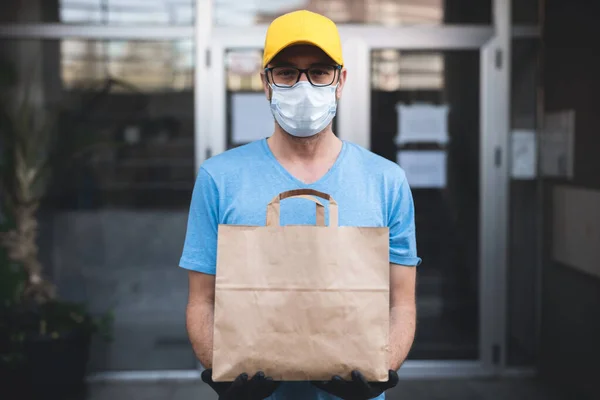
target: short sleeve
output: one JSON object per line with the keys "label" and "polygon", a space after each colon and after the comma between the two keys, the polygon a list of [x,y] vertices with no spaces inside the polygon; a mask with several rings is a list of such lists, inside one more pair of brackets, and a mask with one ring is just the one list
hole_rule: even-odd
{"label": "short sleeve", "polygon": [[182,268],[212,275],[216,274],[216,261],[219,209],[219,195],[217,187],[212,177],[204,168],[200,168],[194,187],[191,200],[187,224],[187,228],[182,255],[179,264]]}
{"label": "short sleeve", "polygon": [[393,193],[390,194],[392,201],[387,204],[391,204],[391,208],[388,213],[389,218],[388,225],[390,233],[390,255],[389,259],[390,263],[408,266],[417,266],[421,263],[421,259],[417,255],[415,222],[413,197],[404,172],[395,184],[391,185]]}

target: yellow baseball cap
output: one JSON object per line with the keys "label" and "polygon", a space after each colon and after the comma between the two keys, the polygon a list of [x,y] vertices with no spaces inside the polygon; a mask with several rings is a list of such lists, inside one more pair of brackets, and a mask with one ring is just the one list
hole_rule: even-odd
{"label": "yellow baseball cap", "polygon": [[270,25],[267,31],[264,48],[263,61],[263,67],[266,67],[279,52],[290,46],[300,44],[307,44],[315,46],[319,48],[323,51],[335,62],[340,65],[343,65],[343,61],[341,41],[337,28],[334,22],[325,16],[305,10],[301,10],[285,14],[275,19]]}

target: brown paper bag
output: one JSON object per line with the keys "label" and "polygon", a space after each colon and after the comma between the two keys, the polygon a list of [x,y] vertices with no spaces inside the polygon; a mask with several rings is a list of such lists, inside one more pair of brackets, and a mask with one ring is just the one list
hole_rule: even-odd
{"label": "brown paper bag", "polygon": [[[214,324],[213,379],[217,381],[230,381],[243,372],[251,375],[260,370],[277,381],[328,380],[335,374],[348,378],[352,369],[359,369],[369,381],[386,381],[388,377],[389,295],[389,228],[338,227],[338,205],[329,195],[308,189],[283,192],[267,204],[267,226],[219,225]],[[317,226],[279,226],[280,200],[299,196],[317,202]],[[309,195],[316,196],[329,200],[329,226],[325,226],[323,205]]]}

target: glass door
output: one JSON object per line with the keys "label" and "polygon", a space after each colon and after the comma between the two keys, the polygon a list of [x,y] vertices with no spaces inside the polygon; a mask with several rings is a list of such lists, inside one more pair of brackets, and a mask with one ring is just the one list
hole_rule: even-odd
{"label": "glass door", "polygon": [[501,183],[505,147],[498,99],[501,66],[498,62],[498,44],[493,31],[471,27],[458,30],[432,29],[408,36],[408,28],[366,31],[350,40],[347,55],[349,75],[344,97],[345,106],[353,111],[340,115],[340,123],[349,139],[398,164],[404,169],[413,193],[416,211],[417,249],[424,262],[419,268],[417,282],[417,333],[413,347],[403,371],[419,374],[425,370],[453,374],[458,372],[470,374],[490,373],[500,363],[504,338],[501,311],[503,284],[495,278],[502,272],[503,237],[500,222],[503,218],[500,199],[507,195]]}
{"label": "glass door", "polygon": [[419,321],[416,339],[409,359],[428,360],[479,360],[479,244],[480,138],[479,119],[480,92],[479,87],[480,59],[478,50],[408,51],[387,48],[370,50],[371,68],[370,147],[372,151],[400,165],[406,172],[416,206],[417,248],[425,263],[419,269],[417,295]]}

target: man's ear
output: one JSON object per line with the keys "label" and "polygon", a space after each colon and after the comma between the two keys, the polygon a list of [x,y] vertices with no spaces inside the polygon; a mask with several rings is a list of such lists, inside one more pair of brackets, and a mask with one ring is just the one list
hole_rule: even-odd
{"label": "man's ear", "polygon": [[347,72],[346,68],[342,68],[339,73],[338,86],[337,84],[336,92],[336,96],[337,100],[340,100],[342,95],[343,90],[347,77]]}

